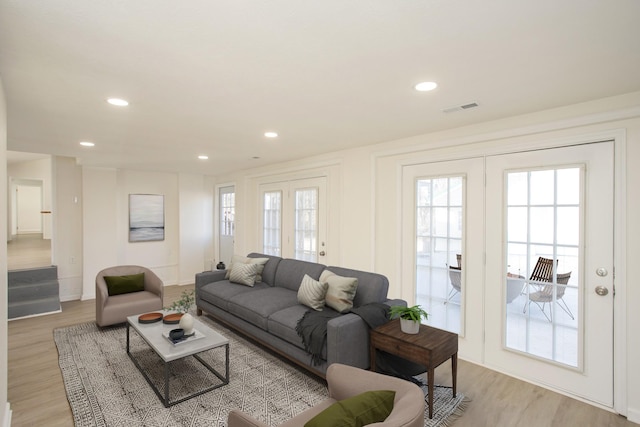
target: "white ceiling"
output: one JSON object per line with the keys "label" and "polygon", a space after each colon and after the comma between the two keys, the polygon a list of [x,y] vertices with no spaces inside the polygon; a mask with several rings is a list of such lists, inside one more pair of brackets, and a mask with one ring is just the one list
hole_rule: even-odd
{"label": "white ceiling", "polygon": [[[78,157],[80,164],[150,170],[215,174],[436,131],[640,90],[640,1],[636,0],[355,0],[191,0],[90,0],[42,1],[0,0],[0,71],[8,104],[8,150]],[[429,79],[440,84],[434,92],[417,93],[412,85]],[[441,109],[476,101],[481,107],[447,114]],[[118,108],[104,102],[109,96],[129,99],[130,107]],[[269,129],[281,133],[277,140],[268,140],[261,135]],[[96,142],[91,150],[77,145],[82,139]],[[196,160],[199,153],[211,156],[209,161]]]}

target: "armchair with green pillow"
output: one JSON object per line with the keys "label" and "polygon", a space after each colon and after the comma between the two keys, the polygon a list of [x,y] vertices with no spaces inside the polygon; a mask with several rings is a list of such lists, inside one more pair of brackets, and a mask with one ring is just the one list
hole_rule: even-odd
{"label": "armchair with green pillow", "polygon": [[106,268],[100,271],[96,277],[96,323],[101,327],[126,322],[127,316],[160,310],[163,308],[163,296],[164,286],[162,280],[152,271],[145,267],[133,265],[125,265]]}
{"label": "armchair with green pillow", "polygon": [[[328,386],[329,398],[280,425],[279,427],[354,426],[367,425],[385,427],[424,427],[424,413],[425,407],[424,394],[418,386],[411,382],[350,366],[334,363],[328,367],[326,377]],[[228,427],[267,427],[268,425],[238,410],[232,410],[228,416]]]}

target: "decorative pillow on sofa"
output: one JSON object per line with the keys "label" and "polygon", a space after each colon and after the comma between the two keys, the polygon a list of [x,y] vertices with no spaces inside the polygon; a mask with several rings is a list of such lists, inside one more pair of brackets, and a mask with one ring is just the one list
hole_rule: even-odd
{"label": "decorative pillow on sofa", "polygon": [[141,291],[144,291],[144,271],[143,273],[119,276],[103,276],[106,283],[109,297],[110,296]]}
{"label": "decorative pillow on sofa", "polygon": [[230,282],[236,283],[253,287],[255,283],[258,272],[262,270],[263,265],[257,264],[253,264],[233,263],[231,266],[229,277]]}
{"label": "decorative pillow on sofa", "polygon": [[368,391],[358,395],[337,402],[327,408],[306,423],[303,427],[324,427],[328,426],[337,427],[347,427],[362,426],[383,421],[389,416],[393,409],[395,395],[395,391],[385,390],[380,390],[376,391]]}
{"label": "decorative pillow on sofa", "polygon": [[347,313],[353,306],[353,302],[358,284],[358,279],[349,277],[340,276],[330,271],[325,269],[321,275],[318,281],[328,283],[328,288],[325,301],[326,305],[341,313]]}
{"label": "decorative pillow on sofa", "polygon": [[309,275],[305,274],[301,282],[297,295],[298,302],[311,308],[317,311],[322,311],[325,304],[325,298],[329,284],[317,281],[310,277]]}
{"label": "decorative pillow on sofa", "polygon": [[226,279],[230,279],[230,273],[232,268],[235,263],[248,264],[255,264],[260,265],[260,267],[256,277],[255,282],[261,282],[262,280],[261,274],[263,269],[269,258],[251,258],[238,255],[233,255],[231,262],[225,276]]}

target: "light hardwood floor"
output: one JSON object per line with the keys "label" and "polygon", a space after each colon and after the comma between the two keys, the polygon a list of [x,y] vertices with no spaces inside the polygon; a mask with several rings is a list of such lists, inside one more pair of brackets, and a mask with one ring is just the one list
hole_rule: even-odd
{"label": "light hardwood floor", "polygon": [[[8,396],[13,413],[12,427],[30,426],[73,426],[73,420],[59,369],[57,348],[53,340],[53,329],[64,326],[95,320],[95,301],[72,301],[62,303],[62,312],[45,316],[9,321],[8,352],[9,363],[8,386]],[[534,427],[539,426],[560,426],[564,427],[583,426],[638,426],[620,416],[461,360],[458,371],[458,389],[472,399],[463,414],[451,425],[455,427],[508,426]],[[169,286],[165,288],[165,305],[169,304],[178,297],[183,290],[193,289],[192,286]],[[450,363],[445,363],[436,370],[436,383],[450,386]]]}
{"label": "light hardwood floor", "polygon": [[45,267],[51,265],[51,240],[43,238],[42,234],[37,234],[21,234],[13,236],[11,241],[7,242],[7,270],[13,270],[41,267]]}

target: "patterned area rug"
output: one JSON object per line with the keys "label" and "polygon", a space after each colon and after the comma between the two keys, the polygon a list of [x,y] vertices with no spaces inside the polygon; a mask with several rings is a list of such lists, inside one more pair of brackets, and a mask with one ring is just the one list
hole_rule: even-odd
{"label": "patterned area rug", "polygon": [[[54,330],[54,337],[59,353],[59,363],[76,427],[107,426],[226,426],[228,412],[236,407],[271,426],[276,426],[328,397],[326,385],[323,381],[280,359],[202,315],[201,320],[230,340],[230,384],[173,406],[165,408],[126,353],[126,330],[124,326],[100,329],[93,323],[81,324]],[[171,400],[178,399],[219,380],[192,358],[171,363]],[[445,426],[462,411],[466,399],[461,393],[453,400],[450,389],[437,387],[434,396],[434,419],[425,418],[425,427]],[[159,358],[132,329],[131,350],[143,366],[147,369],[154,384],[163,390],[162,365]],[[224,372],[224,349],[204,353],[206,360],[220,372]]]}

